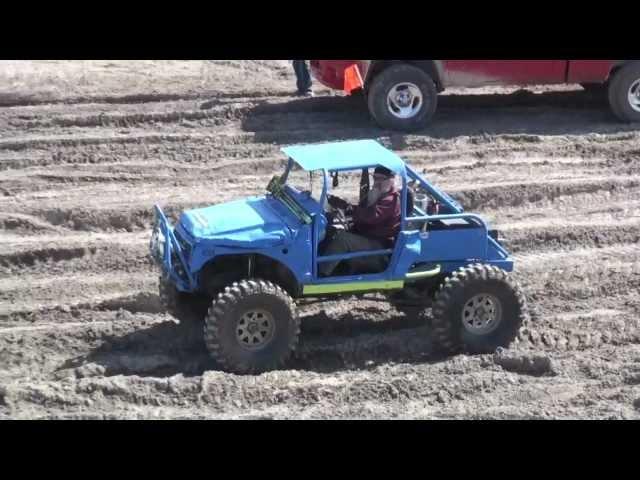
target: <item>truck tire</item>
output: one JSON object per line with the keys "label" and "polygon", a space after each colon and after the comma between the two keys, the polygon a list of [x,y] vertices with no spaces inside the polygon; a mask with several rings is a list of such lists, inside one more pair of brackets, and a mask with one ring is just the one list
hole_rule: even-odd
{"label": "truck tire", "polygon": [[625,122],[636,122],[640,121],[640,62],[634,62],[626,65],[616,72],[609,83],[608,94],[609,103],[612,111],[619,119]]}
{"label": "truck tire", "polygon": [[432,119],[437,107],[437,90],[433,79],[425,72],[419,68],[408,64],[395,64],[385,69],[374,78],[368,93],[368,108],[373,118],[381,127],[401,131],[414,131],[423,127]]}
{"label": "truck tire", "polygon": [[188,323],[203,322],[210,301],[208,297],[178,291],[175,287],[164,275],[160,275],[159,280],[159,299],[161,307],[169,314],[182,323]]}
{"label": "truck tire", "polygon": [[518,285],[506,272],[494,266],[476,264],[459,269],[447,278],[436,295],[432,310],[432,322],[434,341],[437,350],[450,354],[462,351],[470,353],[491,353],[498,347],[508,347],[516,338],[527,316],[526,300]]}
{"label": "truck tire", "polygon": [[205,320],[204,336],[207,349],[215,361],[226,371],[237,373],[259,373],[279,368],[285,363],[297,346],[300,332],[300,325],[294,302],[282,288],[270,282],[262,280],[244,280],[233,284],[218,295],[211,305]]}

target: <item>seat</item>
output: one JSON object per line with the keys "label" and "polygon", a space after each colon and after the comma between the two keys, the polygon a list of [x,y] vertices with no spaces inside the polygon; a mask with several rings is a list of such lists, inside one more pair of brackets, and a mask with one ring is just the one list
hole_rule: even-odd
{"label": "seat", "polygon": [[414,193],[412,189],[408,187],[407,188],[407,200],[405,216],[408,217],[412,216],[414,207]]}

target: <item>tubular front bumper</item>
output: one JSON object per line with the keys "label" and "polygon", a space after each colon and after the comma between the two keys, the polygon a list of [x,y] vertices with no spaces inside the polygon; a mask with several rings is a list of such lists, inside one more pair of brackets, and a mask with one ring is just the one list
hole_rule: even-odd
{"label": "tubular front bumper", "polygon": [[162,268],[163,274],[169,278],[175,285],[178,290],[183,291],[192,291],[193,281],[189,274],[188,265],[181,247],[174,234],[173,229],[162,210],[158,205],[154,205],[154,224],[150,241],[150,253],[155,262]]}

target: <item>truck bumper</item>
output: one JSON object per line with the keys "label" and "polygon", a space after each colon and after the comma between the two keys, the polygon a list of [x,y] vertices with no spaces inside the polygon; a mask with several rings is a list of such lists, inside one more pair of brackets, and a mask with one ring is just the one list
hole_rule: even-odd
{"label": "truck bumper", "polygon": [[310,60],[311,73],[316,80],[323,85],[331,89],[344,91],[349,94],[351,90],[345,91],[345,79],[345,72],[349,67],[357,66],[360,75],[363,80],[365,80],[370,61],[366,60]]}

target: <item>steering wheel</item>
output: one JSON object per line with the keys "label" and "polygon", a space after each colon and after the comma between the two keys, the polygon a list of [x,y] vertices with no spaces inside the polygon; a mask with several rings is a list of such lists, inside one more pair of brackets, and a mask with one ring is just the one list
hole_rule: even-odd
{"label": "steering wheel", "polygon": [[329,225],[334,225],[332,226],[338,225],[342,227],[347,231],[349,230],[349,223],[346,215],[344,210],[328,205],[328,211],[326,215],[328,220]]}

